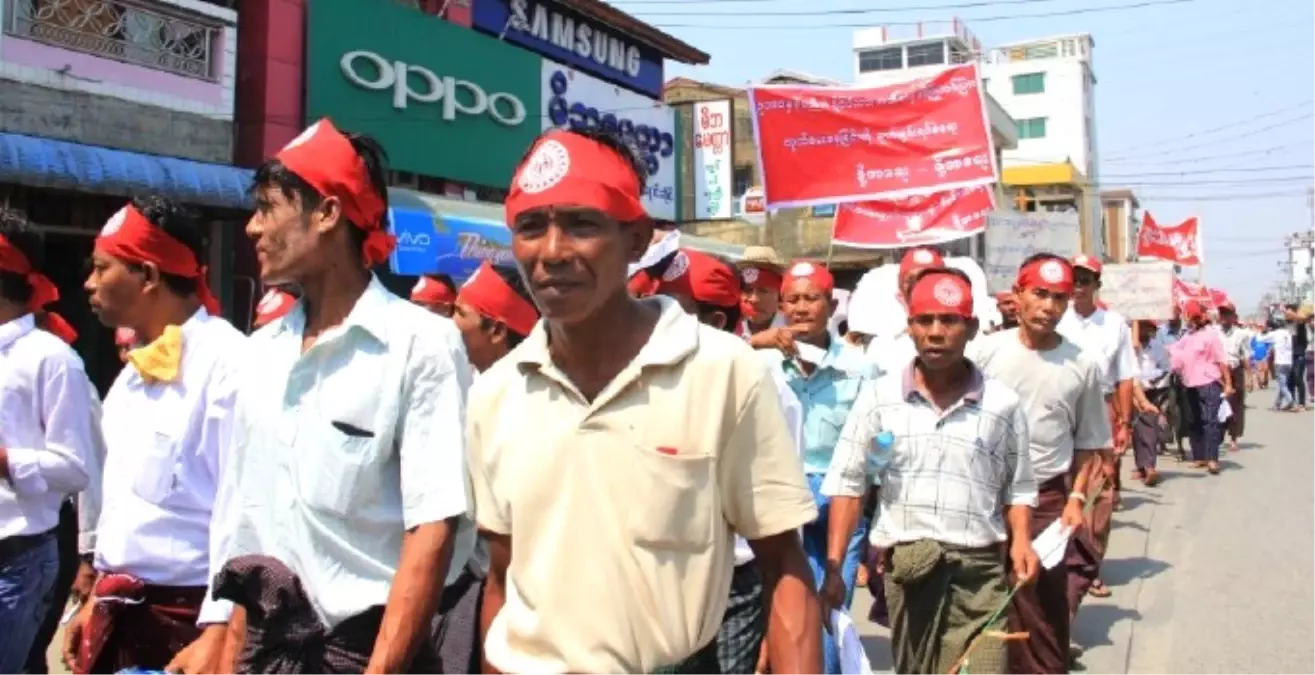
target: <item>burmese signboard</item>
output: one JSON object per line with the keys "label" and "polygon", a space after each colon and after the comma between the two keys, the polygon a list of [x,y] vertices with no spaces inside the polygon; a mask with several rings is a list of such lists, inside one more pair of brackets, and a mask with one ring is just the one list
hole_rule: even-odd
{"label": "burmese signboard", "polygon": [[306,121],[328,116],[343,130],[370,134],[379,140],[388,153],[390,168],[478,185],[505,187],[517,162],[541,130],[542,59],[533,53],[395,3],[363,0],[308,3]]}

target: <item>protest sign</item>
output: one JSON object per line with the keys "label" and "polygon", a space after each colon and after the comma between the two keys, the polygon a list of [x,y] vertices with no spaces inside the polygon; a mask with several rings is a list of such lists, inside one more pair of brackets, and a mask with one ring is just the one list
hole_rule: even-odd
{"label": "protest sign", "polygon": [[1031,255],[1043,252],[1069,258],[1081,252],[1079,215],[1074,212],[1061,213],[1051,212],[1018,213],[1000,211],[988,215],[985,233],[985,262],[983,266],[989,291],[993,293],[1011,290],[1022,262]]}
{"label": "protest sign", "polygon": [[1162,262],[1143,263],[1109,264],[1104,266],[1101,276],[1100,299],[1112,310],[1131,320],[1172,320],[1174,305],[1174,267],[1172,263]]}

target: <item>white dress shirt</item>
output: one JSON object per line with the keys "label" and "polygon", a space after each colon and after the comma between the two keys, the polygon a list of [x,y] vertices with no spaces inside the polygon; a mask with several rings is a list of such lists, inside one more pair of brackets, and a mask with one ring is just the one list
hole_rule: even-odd
{"label": "white dress shirt", "polygon": [[0,540],[14,536],[39,534],[56,528],[63,499],[84,489],[89,481],[88,458],[100,432],[95,428],[89,404],[95,393],[85,373],[81,359],[67,344],[52,334],[36,328],[34,316],[29,314],[0,325],[0,447],[7,449],[9,480],[0,480]]}
{"label": "white dress shirt", "polygon": [[1251,352],[1250,342],[1253,335],[1249,330],[1240,326],[1234,325],[1226,329],[1222,327],[1218,328],[1224,347],[1224,351],[1229,368],[1236,368],[1248,362]]}
{"label": "white dress shirt", "polygon": [[[796,451],[802,456],[803,439],[803,412],[802,405],[778,367],[773,366],[779,363],[779,355],[774,360],[769,356],[764,356],[764,364],[767,368],[775,385],[786,423],[792,437]],[[735,565],[739,566],[754,560],[754,555],[746,539],[737,535],[735,542]],[[760,350],[764,355],[775,354],[775,350]]]}
{"label": "white dress shirt", "polygon": [[[104,402],[102,426],[107,447],[102,506],[96,534],[94,566],[98,571],[128,573],[150,584],[169,586],[208,586],[225,547],[221,533],[212,534],[228,506],[219,487],[230,463],[235,392],[240,362],[250,356],[246,337],[229,323],[200,309],[182,325],[182,356],[176,381],[147,383],[131,364],[121,370]],[[208,593],[197,622],[203,624],[226,622],[232,603],[211,600]]]}
{"label": "white dress shirt", "polygon": [[[395,296],[374,278],[342,324],[322,333],[303,354],[304,303],[251,336],[250,362],[238,403],[234,463],[240,506],[234,513],[232,546],[226,559],[260,553],[282,561],[297,575],[321,621],[329,628],[374,606],[383,606],[396,573],[406,529],[471,514],[465,464],[464,414],[466,393],[472,380],[467,354],[455,324]],[[448,576],[449,585],[460,576],[475,547],[475,531],[470,517],[461,517]]]}
{"label": "white dress shirt", "polygon": [[1057,327],[1058,332],[1093,357],[1101,368],[1101,379],[1102,393],[1107,395],[1113,393],[1118,383],[1136,377],[1139,371],[1138,365],[1127,320],[1119,313],[1098,308],[1090,315],[1083,317],[1070,305]]}
{"label": "white dress shirt", "polygon": [[80,555],[94,554],[96,543],[96,530],[102,508],[103,494],[103,474],[107,452],[102,430],[103,416],[102,403],[97,392],[92,388],[90,392],[90,407],[93,429],[91,450],[86,459],[87,472],[90,478],[86,487],[78,496],[77,502],[78,530],[78,551]]}

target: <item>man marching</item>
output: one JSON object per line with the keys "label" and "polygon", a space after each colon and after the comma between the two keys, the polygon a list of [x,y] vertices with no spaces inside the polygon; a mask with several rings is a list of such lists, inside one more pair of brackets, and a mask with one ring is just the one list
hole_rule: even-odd
{"label": "man marching", "polygon": [[412,289],[410,293],[410,301],[437,315],[450,318],[453,314],[456,290],[450,277],[446,275],[422,275]]}
{"label": "man marching", "polygon": [[474,547],[474,529],[463,517],[468,510],[463,447],[463,404],[471,373],[459,333],[451,321],[427,312],[386,290],[369,269],[385,261],[396,242],[381,229],[387,208],[383,151],[368,137],[342,134],[327,118],[310,127],[255,173],[255,213],[247,226],[266,285],[298,284],[303,297],[289,313],[252,336],[247,372],[236,415],[241,434],[234,441],[236,509],[228,526],[233,533],[228,560],[214,581],[214,594],[238,603],[229,637],[244,646],[242,669],[260,672],[467,672],[475,666],[473,601],[478,581],[466,564]]}
{"label": "man marching", "polygon": [[518,272],[513,269],[497,267],[485,261],[460,289],[454,300],[453,321],[461,333],[470,362],[477,372],[484,372],[522,342],[529,334],[539,319],[539,315]]}
{"label": "man marching", "polygon": [[54,597],[66,595],[67,587],[55,589],[61,566],[59,527],[64,502],[99,478],[95,449],[100,434],[91,406],[97,395],[87,377],[81,360],[69,345],[77,336],[63,320],[45,309],[60,298],[56,286],[40,271],[42,247],[41,237],[18,212],[0,208],[0,367],[0,416],[5,422],[0,428],[0,672],[22,672],[33,644],[38,638]]}
{"label": "man marching", "polygon": [[232,607],[206,597],[206,589],[224,546],[214,527],[226,507],[219,490],[229,466],[236,375],[244,355],[245,336],[222,318],[206,281],[204,228],[183,206],[158,196],[135,199],[109,219],[96,240],[91,271],[85,285],[93,311],[105,325],[131,328],[140,347],[133,349],[104,402],[102,423],[107,451],[101,507],[93,565],[99,574],[90,599],[66,630],[65,659],[78,672],[111,672],[130,667],[162,670],[189,644],[188,655],[217,654],[224,644],[224,624]]}
{"label": "man marching", "polygon": [[904,323],[896,330],[889,330],[874,337],[868,345],[866,352],[882,374],[897,373],[902,372],[907,365],[915,356],[916,350],[907,325],[909,295],[914,281],[921,271],[934,268],[944,268],[944,261],[942,256],[934,250],[925,248],[914,248],[906,252],[900,262],[897,281],[898,285],[896,299],[905,316],[901,317],[891,317],[889,321],[903,319]]}
{"label": "man marching", "polygon": [[[857,524],[869,477],[878,487],[880,514],[873,526],[872,544],[885,550],[886,596],[890,614],[896,673],[950,673],[968,650],[973,672],[1008,672],[1004,643],[994,638],[977,639],[986,631],[1004,629],[1005,620],[996,613],[1007,602],[1011,571],[1016,584],[1027,584],[1035,576],[1039,563],[1031,548],[1031,512],[1037,501],[1025,413],[1017,395],[998,380],[987,379],[963,354],[977,328],[970,283],[962,271],[930,268],[918,274],[909,294],[908,329],[918,354],[898,372],[890,373],[863,388],[848,419],[822,488],[832,498],[828,536],[829,558],[840,559]],[[844,591],[833,575],[822,592],[825,606],[836,606]],[[1001,545],[1011,540],[1007,558]]]}
{"label": "man marching", "polygon": [[604,131],[552,130],[540,137],[514,175],[506,208],[514,255],[544,318],[518,347],[482,375],[471,390],[468,443],[478,522],[492,561],[482,611],[486,667],[505,672],[718,672],[716,637],[723,623],[734,565],[734,533],[745,535],[751,545],[773,613],[767,632],[772,668],[779,672],[819,672],[819,609],[796,529],[816,516],[770,377],[745,342],[701,324],[670,299],[634,300],[627,287],[627,265],[641,258],[651,239],[651,223],[641,203],[644,167],[624,141]]}

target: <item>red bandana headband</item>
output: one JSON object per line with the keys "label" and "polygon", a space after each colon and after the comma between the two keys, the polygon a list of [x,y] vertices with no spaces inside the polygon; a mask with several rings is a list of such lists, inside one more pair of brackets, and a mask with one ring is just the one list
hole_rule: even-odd
{"label": "red bandana headband", "polygon": [[33,268],[25,254],[0,234],[0,271],[24,276],[32,290],[26,309],[36,315],[41,328],[59,337],[67,343],[72,344],[77,338],[77,332],[58,314],[44,311],[46,306],[59,301],[59,290],[50,279]]}
{"label": "red bandana headband", "polygon": [[916,282],[911,291],[909,301],[909,316],[954,314],[967,318],[973,317],[973,299],[970,284],[955,274],[939,272],[925,274]]}
{"label": "red bandana headband", "polygon": [[456,296],[448,285],[436,279],[426,276],[421,276],[410,292],[410,300],[415,303],[430,304],[451,304],[455,302]]}
{"label": "red bandana headband", "polygon": [[310,126],[280,151],[274,158],[324,196],[338,198],[343,214],[352,224],[367,233],[362,253],[366,267],[372,267],[386,261],[396,246],[396,238],[382,229],[385,212],[384,201],[372,186],[364,160],[358,155],[348,138],[336,129],[329,119],[325,118]]}
{"label": "red bandana headband", "polygon": [[1056,258],[1044,258],[1035,260],[1021,268],[1016,283],[1019,288],[1041,288],[1065,294],[1073,293],[1073,270],[1071,264],[1065,260]]}
{"label": "red bandana headband", "polygon": [[712,256],[697,251],[681,250],[674,257],[662,276],[657,292],[663,294],[683,294],[698,302],[724,308],[738,307],[740,303],[740,286],[738,278],[727,266]]}
{"label": "red bandana headband", "polygon": [[468,305],[482,315],[506,325],[509,330],[522,336],[528,335],[538,321],[540,315],[534,305],[516,292],[486,260],[465,283],[457,295],[457,300]]}
{"label": "red bandana headband", "polygon": [[782,286],[784,279],[782,275],[774,270],[762,267],[752,266],[742,268],[741,275],[745,286],[755,288],[779,290]]}
{"label": "red bandana headband", "polygon": [[529,158],[516,170],[505,205],[507,224],[512,228],[518,215],[526,211],[547,206],[572,206],[590,208],[603,212],[619,222],[631,222],[645,219],[646,213],[640,199],[639,183],[630,165],[615,151],[591,139],[568,131],[554,130],[540,137]]}
{"label": "red bandana headband", "polygon": [[153,263],[161,273],[195,280],[197,296],[208,313],[213,316],[220,316],[220,305],[208,287],[207,268],[199,263],[195,255],[189,248],[154,225],[130,203],[108,220],[95,241],[95,250],[123,261],[134,264]]}
{"label": "red bandana headband", "polygon": [[821,265],[806,261],[801,261],[793,264],[787,271],[781,288],[784,293],[798,281],[806,279],[829,296],[834,288],[834,279],[831,273]]}
{"label": "red bandana headband", "polygon": [[908,251],[901,259],[899,270],[899,277],[901,281],[907,280],[909,276],[922,269],[933,267],[944,267],[943,257],[936,251],[924,248],[916,248]]}
{"label": "red bandana headband", "polygon": [[253,323],[253,328],[260,328],[288,314],[296,304],[297,299],[290,294],[272,287],[266,293],[258,304],[256,309],[256,313]]}

